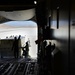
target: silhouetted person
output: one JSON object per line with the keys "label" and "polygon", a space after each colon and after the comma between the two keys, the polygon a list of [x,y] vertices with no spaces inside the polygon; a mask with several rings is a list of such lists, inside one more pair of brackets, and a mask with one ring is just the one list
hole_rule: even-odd
{"label": "silhouetted person", "polygon": [[20,36],[19,36],[18,40],[16,36],[14,39],[14,41],[13,45],[12,50],[14,50],[14,57],[17,58],[18,58],[19,52],[19,42]]}
{"label": "silhouetted person", "polygon": [[26,50],[26,55],[24,56],[28,57],[29,53],[29,45],[27,40],[25,48]]}
{"label": "silhouetted person", "polygon": [[46,39],[43,43],[44,47],[45,50],[47,43]]}
{"label": "silhouetted person", "polygon": [[46,58],[47,64],[46,62],[47,66],[47,71],[50,72],[51,70],[51,50],[52,46],[51,48],[51,42],[49,42],[49,44],[46,48]]}
{"label": "silhouetted person", "polygon": [[52,50],[51,50],[52,52],[55,48],[55,44],[52,45]]}
{"label": "silhouetted person", "polygon": [[51,56],[51,51],[52,45],[51,47],[51,43],[50,41],[48,46],[46,46],[46,53],[48,57]]}
{"label": "silhouetted person", "polygon": [[22,47],[23,54],[22,55],[26,57],[26,50],[24,48],[26,47]]}

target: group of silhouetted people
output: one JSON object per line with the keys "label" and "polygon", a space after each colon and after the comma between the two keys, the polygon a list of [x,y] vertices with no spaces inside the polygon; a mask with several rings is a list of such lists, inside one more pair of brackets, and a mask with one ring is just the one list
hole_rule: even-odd
{"label": "group of silhouetted people", "polygon": [[[52,67],[51,66],[51,60],[52,56],[51,58],[51,53],[55,48],[55,44],[52,45],[52,43],[50,41],[48,45],[48,42],[45,40],[43,40],[39,41],[41,40],[36,40],[35,43],[38,44],[39,44],[39,51],[38,56],[39,70],[40,72],[38,73],[43,73],[43,74],[44,75],[47,75],[45,74],[50,75]],[[43,75],[41,74],[38,75]]]}
{"label": "group of silhouetted people", "polygon": [[49,42],[48,46],[46,41],[43,42],[45,51],[45,57],[46,65],[45,65],[48,72],[46,73],[51,72],[52,67],[51,66],[51,61],[52,57],[51,53],[55,48],[55,44],[51,45],[51,42]]}
{"label": "group of silhouetted people", "polygon": [[[14,58],[18,58],[19,56],[19,49],[21,49],[22,48],[23,52],[23,56],[28,57],[29,53],[29,45],[27,40],[26,45],[27,46],[23,47],[19,47],[19,43],[21,43],[20,40],[20,36],[21,38],[20,34],[18,38],[16,37],[14,37],[14,41],[13,44],[12,49],[14,53]],[[25,49],[24,50],[24,48],[25,48]]]}

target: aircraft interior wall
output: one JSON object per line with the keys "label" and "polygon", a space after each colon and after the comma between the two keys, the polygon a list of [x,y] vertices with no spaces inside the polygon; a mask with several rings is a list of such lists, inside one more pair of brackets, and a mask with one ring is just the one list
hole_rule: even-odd
{"label": "aircraft interior wall", "polygon": [[58,30],[56,24],[57,26],[57,19],[55,15],[57,14],[55,14],[56,12],[56,11],[55,9],[53,15],[54,13],[54,15],[52,19],[51,28],[55,29],[54,30],[53,36],[54,38],[52,41],[53,44],[54,42],[56,46],[55,51],[56,49],[59,53],[60,51],[60,55],[56,54],[58,55],[55,54],[54,61],[55,59],[54,64],[54,66],[53,71],[54,75],[58,74],[59,75],[68,75],[68,72],[69,68],[68,70],[69,65],[68,60],[69,62],[68,52],[68,48],[69,44],[68,46],[69,42],[68,43],[69,39],[68,37],[69,35],[69,31],[68,33],[69,29],[69,21],[68,17],[69,15],[68,10],[64,9],[65,10],[61,9],[60,8],[59,17],[59,26]]}
{"label": "aircraft interior wall", "polygon": [[71,34],[70,39],[70,67],[71,75],[74,75],[75,73],[74,68],[75,70],[75,1],[72,0],[71,4],[72,2],[71,7],[71,16],[70,14],[71,18],[70,21],[71,19],[70,30],[70,36]]}

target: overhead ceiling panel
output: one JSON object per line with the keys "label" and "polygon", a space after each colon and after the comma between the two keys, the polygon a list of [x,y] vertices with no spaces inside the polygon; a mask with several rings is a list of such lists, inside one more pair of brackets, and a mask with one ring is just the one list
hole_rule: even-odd
{"label": "overhead ceiling panel", "polygon": [[6,19],[15,20],[26,20],[30,19],[35,16],[35,9],[34,8],[32,9],[24,10],[12,11],[0,11],[0,15],[6,18]]}

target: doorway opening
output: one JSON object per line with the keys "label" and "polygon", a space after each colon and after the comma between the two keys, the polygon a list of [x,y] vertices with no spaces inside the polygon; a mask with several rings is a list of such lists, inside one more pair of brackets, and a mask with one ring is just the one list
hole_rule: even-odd
{"label": "doorway opening", "polygon": [[[0,27],[0,39],[8,39],[12,38],[16,36],[17,38],[20,34],[22,39],[23,37],[23,40],[21,40],[21,46],[24,47],[25,46],[27,41],[29,42],[29,56],[33,58],[37,58],[37,45],[35,44],[35,40],[37,40],[38,34],[37,24],[36,21],[35,8],[31,8],[33,9],[22,10],[10,11],[0,11],[1,22]],[[23,52],[22,49],[20,53],[21,53],[21,57]]]}
{"label": "doorway opening", "polygon": [[[20,34],[22,39],[23,38],[21,41],[21,46],[24,47],[25,46],[27,41],[29,42],[29,56],[32,58],[37,58],[37,45],[35,44],[35,40],[37,40],[38,35],[37,34],[38,30],[37,32],[37,24],[35,22],[31,21],[11,21],[3,23],[0,25],[0,38],[3,39],[8,39],[6,38],[11,39],[16,36],[18,37]],[[23,52],[21,49],[21,57]]]}

